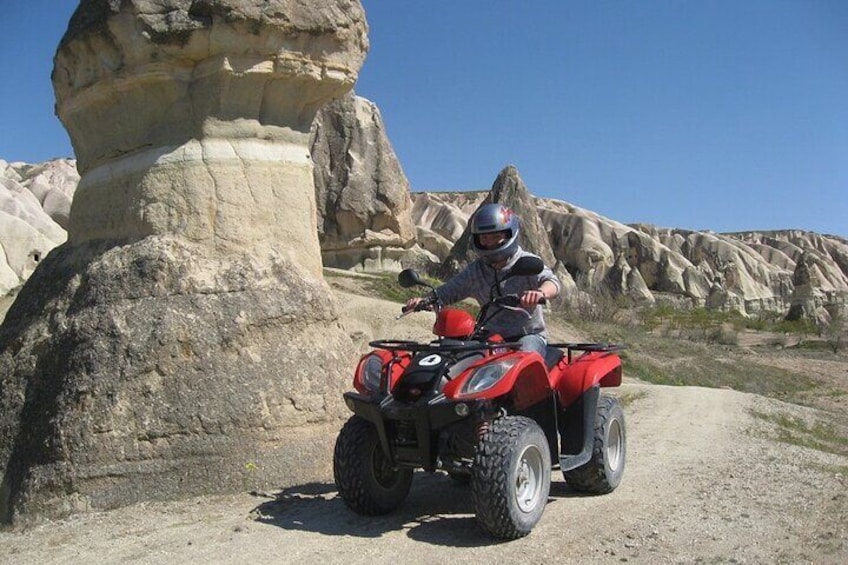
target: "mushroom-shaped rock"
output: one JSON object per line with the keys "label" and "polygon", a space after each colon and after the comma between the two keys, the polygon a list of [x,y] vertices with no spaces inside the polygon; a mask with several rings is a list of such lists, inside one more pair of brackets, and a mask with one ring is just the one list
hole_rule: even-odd
{"label": "mushroom-shaped rock", "polygon": [[367,25],[357,0],[82,0],[56,53],[53,77],[57,112],[72,138],[81,175],[68,220],[68,240],[41,261],[8,312],[0,330],[0,522],[25,523],[78,511],[205,493],[302,484],[326,476],[339,419],[345,411],[340,397],[355,359],[354,346],[339,321],[337,305],[321,275],[312,162],[308,153],[309,128],[320,105],[352,88],[367,49]]}

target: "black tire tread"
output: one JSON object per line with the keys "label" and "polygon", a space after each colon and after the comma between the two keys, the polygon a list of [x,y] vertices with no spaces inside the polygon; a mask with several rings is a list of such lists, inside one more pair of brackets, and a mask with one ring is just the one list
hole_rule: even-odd
{"label": "black tire tread", "polygon": [[612,417],[617,417],[621,420],[622,432],[624,434],[624,422],[623,413],[617,399],[611,396],[603,395],[599,398],[595,423],[593,452],[590,461],[578,468],[562,472],[568,485],[575,491],[596,494],[606,494],[611,492],[618,486],[610,483],[605,469],[606,467],[605,431],[607,423]]}
{"label": "black tire tread", "polygon": [[[489,532],[497,537],[507,539],[516,539],[527,535],[541,516],[541,511],[531,524],[517,522],[510,514],[510,497],[504,495],[510,491],[507,482],[512,480],[509,469],[514,450],[522,435],[529,432],[538,434],[543,455],[549,452],[544,434],[533,419],[521,416],[507,416],[493,421],[489,429],[479,443],[474,463],[474,471],[471,482],[473,499],[478,522]],[[550,484],[550,461],[547,461],[547,480],[543,499],[546,504]]]}
{"label": "black tire tread", "polygon": [[345,424],[340,432],[335,445],[333,470],[336,487],[345,504],[355,512],[371,516],[387,514],[395,510],[406,497],[410,489],[413,472],[409,469],[399,469],[400,479],[393,489],[388,490],[369,483],[367,476],[370,469],[371,454],[374,448],[380,449],[376,430],[373,424],[355,414]]}

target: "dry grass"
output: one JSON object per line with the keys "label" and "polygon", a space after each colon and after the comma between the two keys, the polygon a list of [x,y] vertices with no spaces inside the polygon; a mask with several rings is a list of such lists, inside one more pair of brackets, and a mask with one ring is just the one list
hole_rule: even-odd
{"label": "dry grass", "polygon": [[786,443],[848,457],[848,438],[838,425],[831,421],[818,420],[813,422],[809,422],[803,419],[784,412],[772,413],[759,412],[755,410],[751,412],[755,418],[765,421],[773,425],[776,430],[776,440]]}
{"label": "dry grass", "polygon": [[736,344],[699,340],[687,335],[662,335],[644,330],[640,327],[622,324],[581,323],[577,325],[593,341],[606,341],[624,343],[629,347],[621,354],[624,361],[625,375],[656,384],[727,388],[842,413],[848,405],[848,353],[841,351],[837,353],[821,348],[799,347],[786,347],[771,340],[763,340],[760,346],[740,346]]}

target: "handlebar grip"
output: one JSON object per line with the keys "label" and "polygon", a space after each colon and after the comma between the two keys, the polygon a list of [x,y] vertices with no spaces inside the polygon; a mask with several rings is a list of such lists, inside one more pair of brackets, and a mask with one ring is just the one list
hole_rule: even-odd
{"label": "handlebar grip", "polygon": [[[495,303],[507,306],[517,307],[520,306],[520,299],[519,295],[512,294],[505,296],[501,297],[494,300]],[[546,297],[542,297],[537,304],[542,305],[547,303]]]}
{"label": "handlebar grip", "polygon": [[432,310],[433,306],[436,302],[434,299],[424,296],[421,301],[412,308],[408,308],[404,304],[401,309],[403,315],[404,314],[415,312]]}

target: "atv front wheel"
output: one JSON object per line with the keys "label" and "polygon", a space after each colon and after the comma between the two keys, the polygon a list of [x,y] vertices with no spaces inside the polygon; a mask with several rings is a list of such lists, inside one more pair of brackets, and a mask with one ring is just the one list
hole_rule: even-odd
{"label": "atv front wheel", "polygon": [[357,513],[365,515],[378,515],[390,513],[398,507],[408,495],[412,479],[412,469],[395,469],[382,450],[375,425],[354,414],[344,425],[335,444],[333,465],[335,483],[338,491],[347,506]]}
{"label": "atv front wheel", "polygon": [[626,431],[623,411],[617,399],[610,396],[601,396],[598,403],[595,423],[593,452],[590,461],[575,469],[563,472],[564,477],[569,486],[577,491],[595,494],[605,494],[614,490],[620,483],[624,470],[626,455]]}
{"label": "atv front wheel", "polygon": [[449,471],[448,475],[452,481],[459,485],[466,485],[470,484],[471,480],[471,474],[466,472]]}
{"label": "atv front wheel", "polygon": [[541,518],[550,491],[551,469],[550,450],[544,433],[534,420],[521,416],[508,416],[495,420],[478,444],[471,484],[477,519],[484,529],[499,538],[514,539],[527,535]]}

